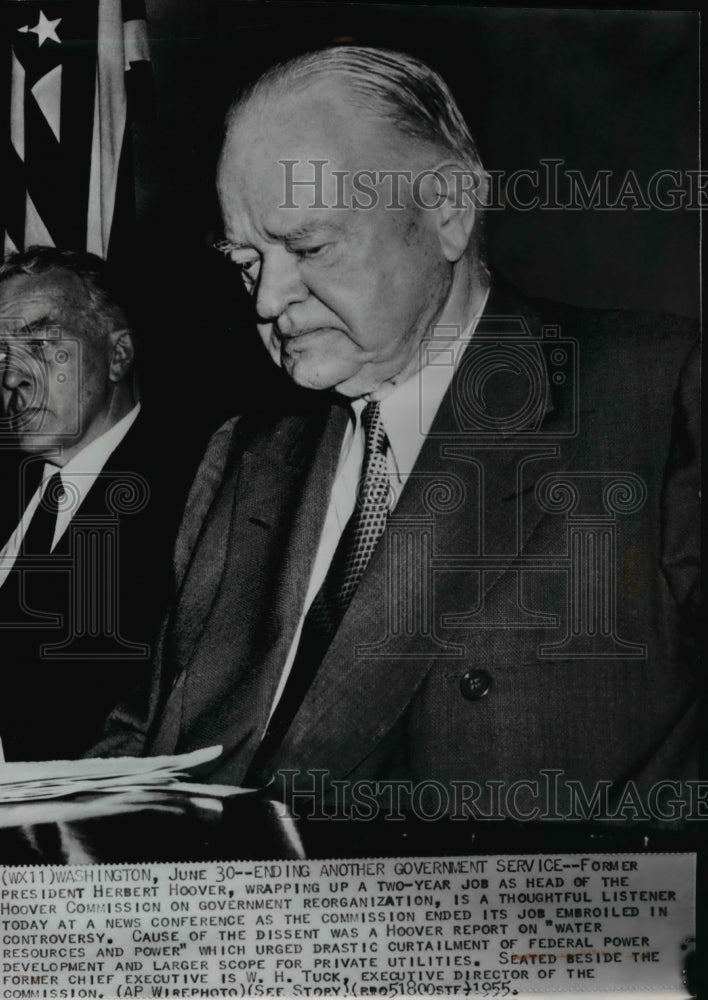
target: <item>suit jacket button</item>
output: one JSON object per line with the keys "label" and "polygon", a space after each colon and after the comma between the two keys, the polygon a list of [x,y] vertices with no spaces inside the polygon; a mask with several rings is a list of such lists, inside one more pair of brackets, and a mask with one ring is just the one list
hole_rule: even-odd
{"label": "suit jacket button", "polygon": [[467,699],[472,701],[481,699],[487,695],[491,686],[491,677],[485,670],[479,669],[467,671],[460,680],[460,689],[463,696]]}

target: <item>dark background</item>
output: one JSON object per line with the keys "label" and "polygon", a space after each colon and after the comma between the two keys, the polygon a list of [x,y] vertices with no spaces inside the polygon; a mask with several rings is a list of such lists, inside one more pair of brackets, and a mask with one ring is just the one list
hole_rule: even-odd
{"label": "dark background", "polygon": [[[257,340],[247,300],[236,275],[209,247],[220,226],[213,181],[222,118],[233,92],[275,61],[324,45],[350,42],[402,49],[426,60],[444,75],[472,126],[486,167],[495,170],[538,169],[541,158],[559,157],[590,180],[597,170],[613,170],[612,191],[630,168],[644,184],[655,171],[696,169],[698,141],[698,16],[696,12],[602,11],[408,4],[249,2],[238,0],[146,0],[155,85],[155,109],[146,108],[134,127],[138,218],[137,240],[124,263],[143,318],[144,393],[169,409],[177,407],[199,427],[210,429],[240,409],[271,405],[274,394],[288,391]],[[699,219],[697,211],[506,211],[488,212],[488,254],[491,264],[526,293],[592,306],[657,310],[697,316],[699,291]]]}

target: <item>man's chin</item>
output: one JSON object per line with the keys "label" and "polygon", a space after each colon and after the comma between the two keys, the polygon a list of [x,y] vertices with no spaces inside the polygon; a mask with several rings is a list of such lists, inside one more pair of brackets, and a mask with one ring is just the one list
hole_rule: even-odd
{"label": "man's chin", "polygon": [[305,389],[321,391],[334,389],[338,391],[339,385],[356,377],[356,370],[349,366],[334,363],[330,364],[299,358],[288,357],[282,360],[282,367],[295,384]]}
{"label": "man's chin", "polygon": [[364,372],[359,368],[313,366],[300,362],[290,362],[282,366],[294,383],[302,388],[318,391],[333,391],[347,399],[355,399],[375,394],[382,390],[382,381]]}
{"label": "man's chin", "polygon": [[42,435],[41,433],[29,434],[25,433],[17,437],[17,445],[18,449],[27,454],[33,454],[38,455],[54,453],[61,451],[61,445],[55,436],[49,435]]}

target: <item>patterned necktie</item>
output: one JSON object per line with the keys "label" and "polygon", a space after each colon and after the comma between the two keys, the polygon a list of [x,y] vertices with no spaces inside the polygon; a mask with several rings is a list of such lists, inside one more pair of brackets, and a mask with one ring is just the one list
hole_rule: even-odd
{"label": "patterned necktie", "polygon": [[356,506],[344,530],[323,583],[306,615],[296,655],[284,689],[246,777],[246,781],[258,783],[262,777],[258,772],[281,742],[301,704],[343,617],[385,528],[387,520],[389,488],[386,457],[388,442],[380,413],[380,404],[370,402],[364,408],[361,418],[365,434],[364,460]]}
{"label": "patterned necktie", "polygon": [[362,471],[355,509],[345,528],[322,586],[315,598],[307,617],[314,619],[326,645],[322,652],[324,654],[340,623],[354,594],[386,525],[388,510],[387,439],[380,413],[380,403],[368,403],[363,410],[361,419],[365,434],[365,447]]}
{"label": "patterned necktie", "polygon": [[21,544],[21,554],[26,555],[41,555],[50,553],[55,531],[59,504],[65,495],[60,473],[57,471],[46,481],[39,504],[28,526]]}

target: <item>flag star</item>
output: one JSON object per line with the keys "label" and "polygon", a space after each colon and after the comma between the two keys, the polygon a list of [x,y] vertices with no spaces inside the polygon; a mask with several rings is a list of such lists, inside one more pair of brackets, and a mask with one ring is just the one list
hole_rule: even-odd
{"label": "flag star", "polygon": [[38,46],[41,47],[45,41],[50,40],[59,43],[61,42],[56,33],[56,28],[62,19],[49,20],[45,15],[43,11],[40,11],[38,23],[31,28],[27,25],[17,30],[24,33],[31,31],[36,34],[38,39]]}

